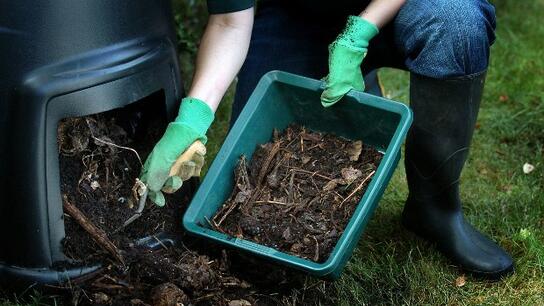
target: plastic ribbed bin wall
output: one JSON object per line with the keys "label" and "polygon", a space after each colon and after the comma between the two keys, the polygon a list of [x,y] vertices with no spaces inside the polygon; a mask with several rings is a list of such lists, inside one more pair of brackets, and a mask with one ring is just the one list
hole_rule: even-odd
{"label": "plastic ribbed bin wall", "polygon": [[97,266],[76,266],[56,263],[66,262],[61,243],[64,236],[63,210],[59,182],[57,124],[63,118],[84,116],[123,107],[157,92],[163,92],[165,97],[155,108],[165,110],[170,117],[174,116],[182,94],[176,47],[173,15],[170,0],[54,0],[48,1],[18,0],[14,1],[0,1],[0,263],[0,283],[56,283],[91,273]]}

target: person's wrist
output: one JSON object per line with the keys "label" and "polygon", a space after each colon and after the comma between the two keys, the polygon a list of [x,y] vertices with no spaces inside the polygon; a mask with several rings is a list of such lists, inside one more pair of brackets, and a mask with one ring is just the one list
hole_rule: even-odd
{"label": "person's wrist", "polygon": [[203,101],[199,99],[190,97],[182,98],[182,102],[179,111],[179,113],[174,122],[188,125],[193,129],[200,135],[204,136],[214,119],[214,114],[211,108]]}
{"label": "person's wrist", "polygon": [[370,40],[380,32],[377,26],[365,19],[359,16],[349,16],[344,32],[339,36],[339,43],[348,45],[357,48],[362,49],[367,48]]}

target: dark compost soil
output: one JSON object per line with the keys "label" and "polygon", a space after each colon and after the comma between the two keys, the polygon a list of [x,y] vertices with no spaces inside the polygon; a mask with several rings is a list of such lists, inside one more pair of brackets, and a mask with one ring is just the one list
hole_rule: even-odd
{"label": "dark compost soil", "polygon": [[236,182],[233,193],[213,219],[213,226],[220,231],[236,237],[250,240],[304,258],[317,262],[325,262],[344,230],[381,160],[382,154],[372,147],[364,144],[360,141],[352,141],[331,135],[308,131],[302,127],[293,125],[288,127],[281,135],[274,135],[274,141],[257,147],[249,166],[245,157],[241,157],[235,175]]}
{"label": "dark compost soil", "polygon": [[[181,227],[182,215],[198,182],[189,180],[176,195],[167,195],[167,204],[162,209],[148,202],[141,217],[125,228],[120,227],[135,212],[138,205],[132,188],[144,161],[166,126],[166,121],[145,117],[155,112],[152,105],[145,111],[137,108],[63,120],[59,125],[58,132],[61,189],[64,200],[76,206],[97,228],[102,229],[124,257],[123,264],[101,248],[75,220],[65,213],[65,230],[64,251],[74,265],[101,263],[103,267],[94,277],[58,289],[66,304],[90,305],[244,305],[327,304],[330,299],[324,292],[327,282],[310,278],[293,271],[287,271],[255,258],[200,241],[185,235]],[[283,147],[273,157],[271,162],[265,161],[274,143],[265,145],[257,151],[247,174],[243,174],[244,167],[239,167],[236,174],[238,187],[245,180],[260,193],[246,206],[238,205],[244,196],[238,189],[229,201],[236,204],[236,209],[224,220],[221,228],[225,231],[317,261],[325,259],[342,231],[364,189],[360,188],[353,196],[347,197],[378,164],[380,154],[364,146],[358,161],[346,161],[354,142],[306,131],[294,126],[275,141]],[[266,173],[256,172],[265,162],[278,167],[266,166]],[[275,201],[287,204],[266,204],[261,201]],[[240,227],[235,226],[236,219],[243,221]],[[324,184],[330,188],[328,192],[323,192]],[[356,178],[346,177],[346,170]],[[258,178],[264,183],[260,185],[255,183]],[[295,167],[304,171],[291,171]],[[324,180],[320,175],[330,177]]]}

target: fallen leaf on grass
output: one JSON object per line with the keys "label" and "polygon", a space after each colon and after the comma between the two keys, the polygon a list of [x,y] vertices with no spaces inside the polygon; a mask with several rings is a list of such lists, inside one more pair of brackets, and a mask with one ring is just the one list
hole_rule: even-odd
{"label": "fallen leaf on grass", "polygon": [[504,185],[502,186],[502,190],[508,193],[509,195],[512,192],[513,186],[509,184]]}
{"label": "fallen leaf on grass", "polygon": [[465,285],[466,283],[466,279],[465,275],[462,275],[457,278],[456,277],[455,283],[456,287],[461,287]]}
{"label": "fallen leaf on grass", "polygon": [[500,95],[499,97],[499,101],[501,102],[505,102],[509,100],[509,97],[506,95]]}
{"label": "fallen leaf on grass", "polygon": [[523,171],[525,174],[529,174],[530,173],[535,169],[534,165],[527,163],[526,162],[523,166]]}

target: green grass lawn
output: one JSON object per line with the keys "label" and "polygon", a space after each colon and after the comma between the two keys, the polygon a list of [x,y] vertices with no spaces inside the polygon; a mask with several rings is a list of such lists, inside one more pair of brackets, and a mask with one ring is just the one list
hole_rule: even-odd
{"label": "green grass lawn", "polygon": [[[401,228],[400,215],[407,192],[406,180],[402,160],[399,166],[342,277],[332,284],[312,282],[338,305],[375,305],[379,304],[408,305],[544,305],[544,50],[544,25],[544,0],[531,0],[515,1],[501,0],[496,2],[498,19],[497,40],[492,49],[491,62],[481,109],[469,159],[462,177],[462,197],[466,216],[471,223],[491,236],[509,251],[515,259],[516,271],[510,278],[494,283],[479,281],[468,276],[463,286],[456,286],[456,280],[464,275],[428,245]],[[226,96],[209,133],[209,161],[213,159],[223,140],[227,129],[233,93],[232,88]],[[408,73],[384,68],[380,73],[387,97],[403,102],[408,102]],[[194,40],[200,33],[184,31],[182,47],[195,49]],[[190,24],[202,27],[203,20],[192,16],[184,19],[184,30]],[[522,167],[525,162],[535,165],[535,170],[529,174],[524,174]],[[302,303],[304,290],[299,290],[299,294],[293,296],[292,304]],[[191,74],[191,61],[185,60],[181,62],[187,75]],[[36,297],[36,301],[27,301],[34,306],[48,300]],[[203,8],[197,3],[199,15]]]}

